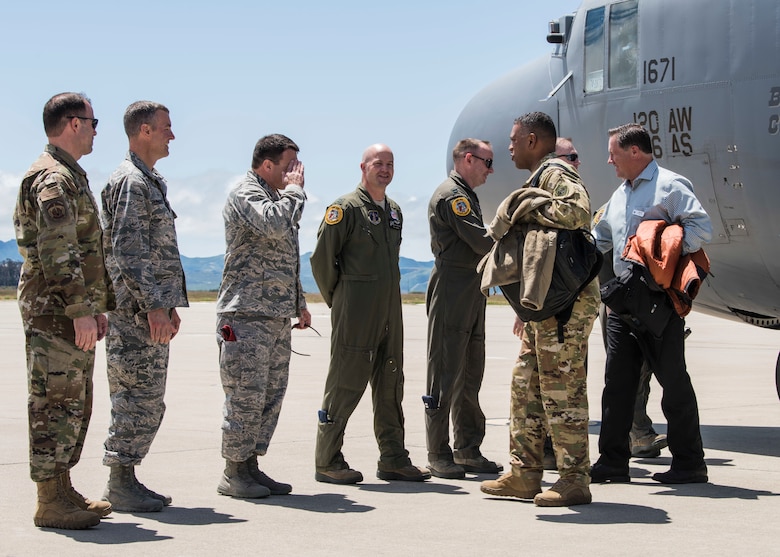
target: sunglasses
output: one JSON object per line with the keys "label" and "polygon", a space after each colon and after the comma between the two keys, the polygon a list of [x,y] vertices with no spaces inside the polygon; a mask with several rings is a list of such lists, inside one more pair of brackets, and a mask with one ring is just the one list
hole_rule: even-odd
{"label": "sunglasses", "polygon": [[93,129],[93,130],[97,128],[98,122],[99,121],[97,118],[93,118],[78,116],[73,115],[71,116],[66,116],[66,118],[77,118],[81,120],[90,121],[92,125]]}
{"label": "sunglasses", "polygon": [[557,157],[566,159],[570,161],[571,162],[575,162],[577,161],[579,157],[578,153],[572,153],[570,154],[558,154],[556,155]]}
{"label": "sunglasses", "polygon": [[476,158],[483,161],[487,169],[491,168],[493,164],[493,159],[488,159],[480,157],[471,153],[472,157]]}

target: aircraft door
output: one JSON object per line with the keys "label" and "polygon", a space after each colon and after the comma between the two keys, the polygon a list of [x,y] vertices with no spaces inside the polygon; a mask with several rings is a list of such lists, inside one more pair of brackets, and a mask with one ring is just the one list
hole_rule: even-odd
{"label": "aircraft door", "polygon": [[729,243],[729,237],[722,219],[713,183],[713,174],[709,156],[706,152],[688,155],[674,155],[669,157],[668,167],[691,181],[696,196],[712,220],[713,235],[711,244]]}

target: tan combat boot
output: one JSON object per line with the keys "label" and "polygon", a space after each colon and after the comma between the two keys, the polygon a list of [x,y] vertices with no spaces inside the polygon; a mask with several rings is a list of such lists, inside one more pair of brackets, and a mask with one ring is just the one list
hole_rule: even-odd
{"label": "tan combat boot", "polygon": [[68,470],[59,476],[62,489],[68,499],[78,507],[83,510],[89,511],[94,513],[103,518],[112,512],[112,507],[110,503],[105,501],[93,501],[85,497],[73,488],[69,472]]}
{"label": "tan combat boot", "polygon": [[60,477],[58,476],[41,482],[36,482],[38,493],[36,510],[34,516],[34,524],[38,527],[45,527],[63,529],[85,529],[99,524],[100,518],[96,513],[80,509],[69,499],[62,486]]}
{"label": "tan combat boot", "polygon": [[480,488],[483,493],[494,496],[500,496],[515,497],[523,499],[532,499],[538,494],[542,492],[541,487],[542,471],[526,471],[514,473],[512,472],[517,469],[513,468],[501,476],[496,480],[487,480],[482,482]]}
{"label": "tan combat boot", "polygon": [[548,490],[535,496],[533,501],[537,506],[546,507],[570,506],[592,503],[592,497],[588,485],[582,485],[566,478],[561,478]]}

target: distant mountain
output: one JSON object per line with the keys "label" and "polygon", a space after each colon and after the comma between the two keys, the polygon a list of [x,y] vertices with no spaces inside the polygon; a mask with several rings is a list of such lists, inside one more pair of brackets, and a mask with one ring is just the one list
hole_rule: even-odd
{"label": "distant mountain", "polygon": [[10,259],[14,261],[22,261],[23,259],[18,250],[16,240],[10,240],[8,241],[0,241],[0,261],[3,261],[7,259]]}
{"label": "distant mountain", "polygon": [[224,254],[210,257],[196,257],[192,258],[181,255],[182,265],[185,273],[187,288],[189,290],[195,290],[206,291],[219,289],[224,263]]}
{"label": "distant mountain", "polygon": [[[224,254],[210,257],[190,257],[182,256],[182,263],[186,277],[188,290],[218,290],[224,264]],[[421,262],[408,258],[400,257],[401,287],[401,293],[426,292],[430,272],[433,266],[433,261]],[[305,292],[319,292],[311,270],[310,260],[311,252],[301,254],[301,283]],[[9,259],[16,261],[23,261],[14,239],[4,242],[0,240],[0,262]]]}
{"label": "distant mountain", "polygon": [[[194,258],[182,256],[182,261],[187,280],[187,286],[189,290],[218,290],[224,261],[224,254],[219,256]],[[401,293],[426,292],[429,277],[434,261],[422,262],[402,257],[399,264],[401,275]],[[312,273],[310,263],[311,251],[301,255],[301,283],[305,292],[315,292],[319,291]]]}

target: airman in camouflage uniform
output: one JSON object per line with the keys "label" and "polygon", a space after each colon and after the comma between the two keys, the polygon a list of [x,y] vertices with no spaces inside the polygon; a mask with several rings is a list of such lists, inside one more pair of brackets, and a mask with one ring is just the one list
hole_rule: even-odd
{"label": "airman in camouflage uniform", "polygon": [[68,471],[79,462],[91,415],[93,391],[92,380],[96,342],[105,336],[107,325],[104,313],[113,306],[113,295],[104,264],[102,238],[96,203],[89,188],[86,173],[76,161],[91,152],[97,124],[89,99],[80,94],[62,93],[51,98],[45,105],[43,115],[45,131],[49,140],[44,152],[26,173],[22,181],[13,217],[18,248],[24,259],[19,282],[18,299],[25,333],[29,391],[28,406],[30,450],[30,474],[38,489],[38,503],[34,517],[35,526],[74,529],[95,526],[112,509],[108,503],[88,501],[73,489]]}
{"label": "airman in camouflage uniform", "polygon": [[161,423],[165,410],[164,397],[169,356],[169,342],[179,330],[180,319],[175,308],[188,306],[184,275],[178,250],[174,220],[176,216],[168,202],[166,181],[154,168],[154,163],[168,155],[168,142],[174,138],[168,109],[159,103],[140,101],[130,105],[124,115],[124,126],[131,146],[126,158],[111,176],[102,193],[104,240],[107,266],[116,292],[117,309],[109,314],[109,331],[107,339],[107,369],[112,410],[103,463],[112,470],[103,498],[111,502],[116,510],[132,512],[160,511],[172,498],[151,491],[136,479],[134,469],[147,454]]}
{"label": "airman in camouflage uniform", "polygon": [[317,244],[311,258],[312,271],[324,300],[332,310],[331,358],[319,420],[315,454],[315,480],[328,483],[353,484],[363,480],[361,472],[350,468],[341,451],[347,423],[370,381],[374,414],[374,429],[380,452],[377,477],[386,480],[422,481],[431,477],[428,471],[412,465],[404,445],[403,388],[403,331],[400,286],[399,255],[403,217],[399,206],[384,194],[394,175],[394,159],[392,151],[386,145],[376,144],[365,150],[361,163],[362,181],[355,191],[341,197],[328,207],[318,232]]}
{"label": "airman in camouflage uniform", "polygon": [[[554,316],[541,322],[528,322],[524,324],[520,354],[513,370],[511,397],[510,446],[512,456],[511,470],[496,480],[482,482],[481,490],[488,494],[533,499],[538,506],[565,506],[591,503],[591,496],[589,488],[588,411],[585,364],[588,338],[598,312],[598,283],[595,279],[581,293],[574,304],[571,317],[564,327],[564,343],[558,343],[558,322]],[[557,161],[554,166],[545,162],[555,157],[556,130],[553,121],[545,114],[537,112],[524,115],[516,120],[510,136],[510,152],[517,168],[532,170],[532,176],[523,187],[536,186],[554,195],[554,202],[532,212],[528,217],[530,222],[554,221],[562,229],[590,229],[590,201],[585,188],[559,179],[563,174],[557,165],[570,166],[565,161]],[[550,430],[560,478],[548,491],[541,493],[541,482],[543,471],[543,450],[546,422]]]}
{"label": "airman in camouflage uniform", "polygon": [[256,456],[265,455],[277,424],[288,382],[291,347],[291,318],[298,317],[297,328],[307,328],[311,322],[300,280],[300,264],[298,226],[306,200],[303,165],[297,158],[298,146],[286,136],[275,134],[261,138],[254,147],[252,167],[245,178],[230,191],[223,211],[226,241],[225,263],[217,306],[217,340],[220,352],[220,374],[225,397],[222,431],[222,455],[226,460],[226,467],[218,486],[218,492],[228,496],[254,498],[291,493],[291,485],[274,481],[259,469]]}
{"label": "airman in camouflage uniform", "polygon": [[[480,275],[476,269],[478,263],[493,245],[493,241],[486,233],[478,198],[474,188],[483,185],[492,172],[493,150],[488,142],[470,138],[459,141],[452,151],[454,167],[447,179],[433,193],[428,208],[432,252],[435,258],[426,296],[428,326],[427,391],[424,400],[429,469],[434,476],[445,478],[463,478],[466,472],[497,473],[503,469],[500,465],[485,458],[479,450],[485,435],[485,417],[479,405],[479,393],[484,373],[485,357],[485,298],[480,291]],[[452,411],[453,447],[449,446],[449,424]]]}

